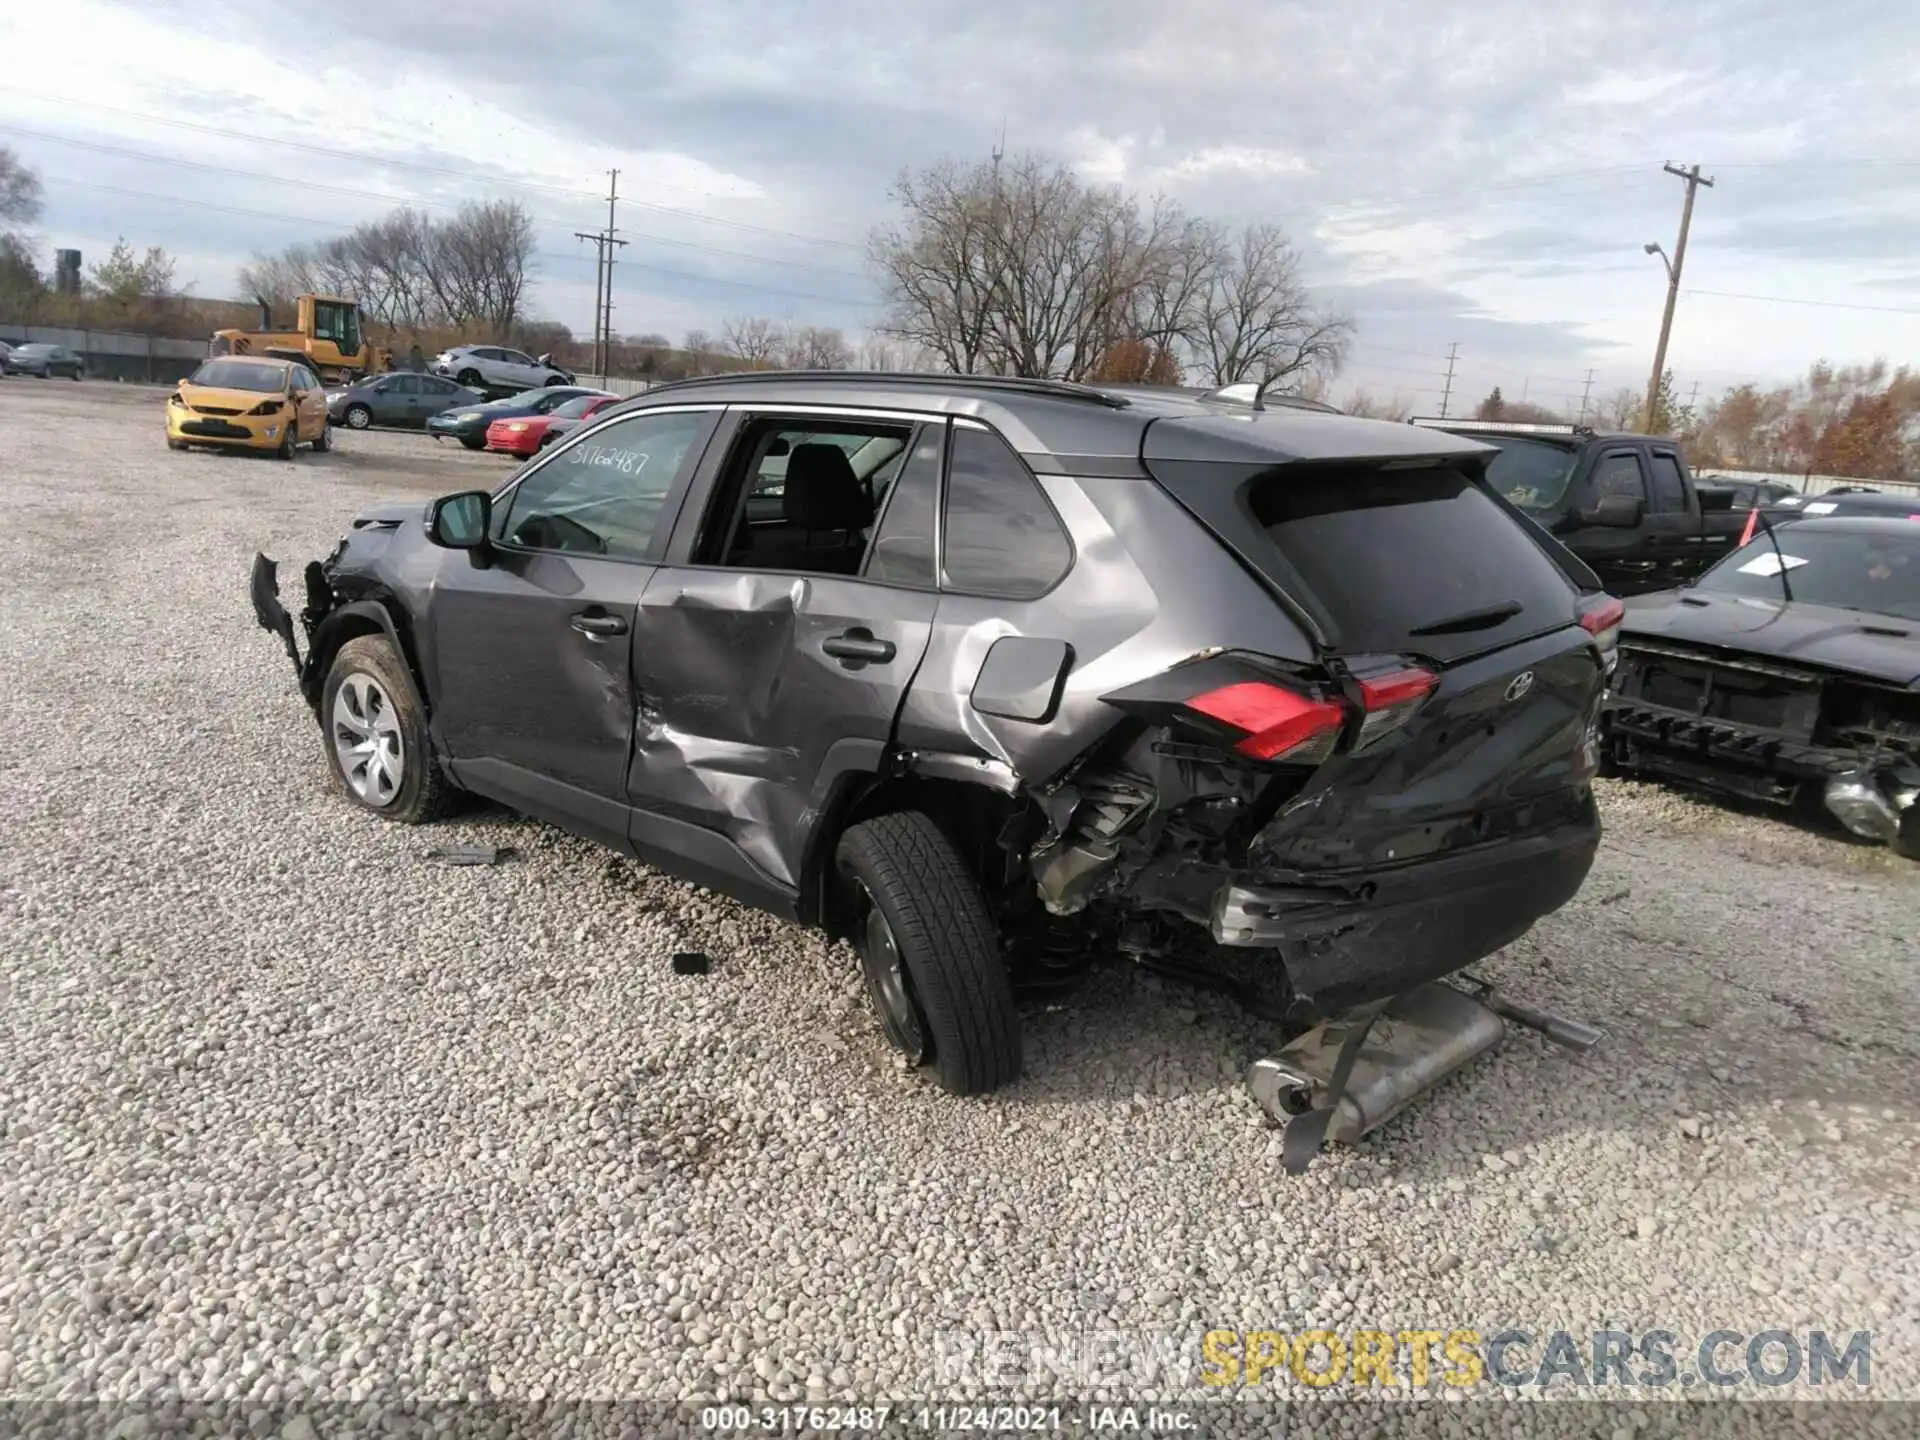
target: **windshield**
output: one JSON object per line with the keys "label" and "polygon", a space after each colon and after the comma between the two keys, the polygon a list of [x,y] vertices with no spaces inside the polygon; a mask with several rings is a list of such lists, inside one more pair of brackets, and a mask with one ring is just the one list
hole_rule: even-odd
{"label": "windshield", "polygon": [[1810,529],[1805,525],[1782,526],[1777,534],[1778,550],[1764,532],[1719,563],[1696,583],[1698,592],[1778,601],[1783,599],[1920,620],[1920,525],[1911,536],[1879,530],[1863,533]]}
{"label": "windshield", "polygon": [[557,418],[580,418],[586,415],[590,408],[601,401],[603,397],[595,396],[582,396],[560,406],[551,413]]}
{"label": "windshield", "polygon": [[1489,487],[1521,510],[1537,513],[1555,509],[1564,498],[1578,455],[1573,448],[1540,440],[1468,434],[1464,436],[1496,447],[1499,453],[1490,461],[1486,479]]}
{"label": "windshield", "polygon": [[194,372],[188,383],[199,386],[278,394],[287,388],[287,372],[284,366],[272,366],[228,360],[206,362]]}
{"label": "windshield", "polygon": [[12,353],[30,356],[50,355],[54,349],[52,345],[36,343],[29,343],[18,346]]}

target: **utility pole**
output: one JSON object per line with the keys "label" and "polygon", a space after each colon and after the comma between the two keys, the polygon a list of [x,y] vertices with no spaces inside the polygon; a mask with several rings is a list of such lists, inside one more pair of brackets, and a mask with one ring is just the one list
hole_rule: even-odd
{"label": "utility pole", "polygon": [[606,379],[611,355],[612,276],[615,247],[627,245],[626,241],[616,238],[615,212],[618,169],[609,171],[610,179],[608,222],[604,232],[575,232],[575,237],[596,244],[596,288],[593,347],[595,371],[602,380]]}
{"label": "utility pole", "polygon": [[1580,422],[1584,423],[1589,407],[1589,399],[1595,371],[1592,367],[1588,369],[1583,387],[1579,417]]}
{"label": "utility pole", "polygon": [[1692,411],[1695,407],[1700,386],[1700,382],[1694,381],[1691,387],[1687,410]]}
{"label": "utility pole", "polygon": [[1702,177],[1698,163],[1684,169],[1667,162],[1663,167],[1666,172],[1684,180],[1687,187],[1679,233],[1674,253],[1670,261],[1656,243],[1645,247],[1649,253],[1659,253],[1668,272],[1669,286],[1644,411],[1642,432],[1652,433],[1658,417],[1656,413],[1661,379],[1663,375],[1697,190],[1702,185],[1712,188],[1715,181]]}
{"label": "utility pole", "polygon": [[1453,342],[1450,346],[1448,358],[1448,368],[1446,374],[1446,382],[1441,409],[1441,419],[1448,418],[1450,399],[1457,357],[1458,342]]}

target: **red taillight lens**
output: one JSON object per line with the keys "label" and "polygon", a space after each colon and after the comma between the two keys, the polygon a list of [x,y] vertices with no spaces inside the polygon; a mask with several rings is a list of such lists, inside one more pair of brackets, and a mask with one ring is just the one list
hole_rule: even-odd
{"label": "red taillight lens", "polygon": [[1424,700],[1439,684],[1438,676],[1421,667],[1407,666],[1402,668],[1357,678],[1365,714],[1354,748],[1356,754],[1407,724]]}
{"label": "red taillight lens", "polygon": [[1256,759],[1316,762],[1331,752],[1346,718],[1343,707],[1334,701],[1313,699],[1274,683],[1246,681],[1209,691],[1183,702],[1187,709],[1246,733],[1233,747],[1236,752]]}

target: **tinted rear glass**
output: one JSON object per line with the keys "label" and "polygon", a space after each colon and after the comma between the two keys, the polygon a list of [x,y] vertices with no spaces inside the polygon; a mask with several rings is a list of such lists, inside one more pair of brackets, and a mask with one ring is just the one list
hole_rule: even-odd
{"label": "tinted rear glass", "polygon": [[1277,472],[1250,485],[1247,497],[1256,519],[1314,601],[1338,627],[1341,648],[1349,653],[1410,651],[1448,657],[1568,624],[1574,619],[1575,587],[1516,519],[1462,473],[1449,469],[1391,470],[1340,468]]}

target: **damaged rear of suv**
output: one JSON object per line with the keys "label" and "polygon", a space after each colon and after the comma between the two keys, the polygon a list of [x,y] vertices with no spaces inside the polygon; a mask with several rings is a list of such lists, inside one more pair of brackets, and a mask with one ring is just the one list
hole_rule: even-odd
{"label": "damaged rear of suv", "polygon": [[960,377],[771,373],[676,383],[610,409],[501,488],[364,517],[327,561],[308,566],[303,646],[264,556],[252,577],[255,611],[292,654],[340,789],[358,804],[398,820],[430,819],[460,790],[487,795],[738,898],[851,939],[887,1038],[956,1093],[987,1091],[1020,1071],[1017,994],[1070,983],[1094,956],[1113,953],[1226,990],[1296,1030],[1412,990],[1503,947],[1578,891],[1597,847],[1595,724],[1621,608],[1581,564],[1486,488],[1486,447],[1431,430],[1199,397]]}

